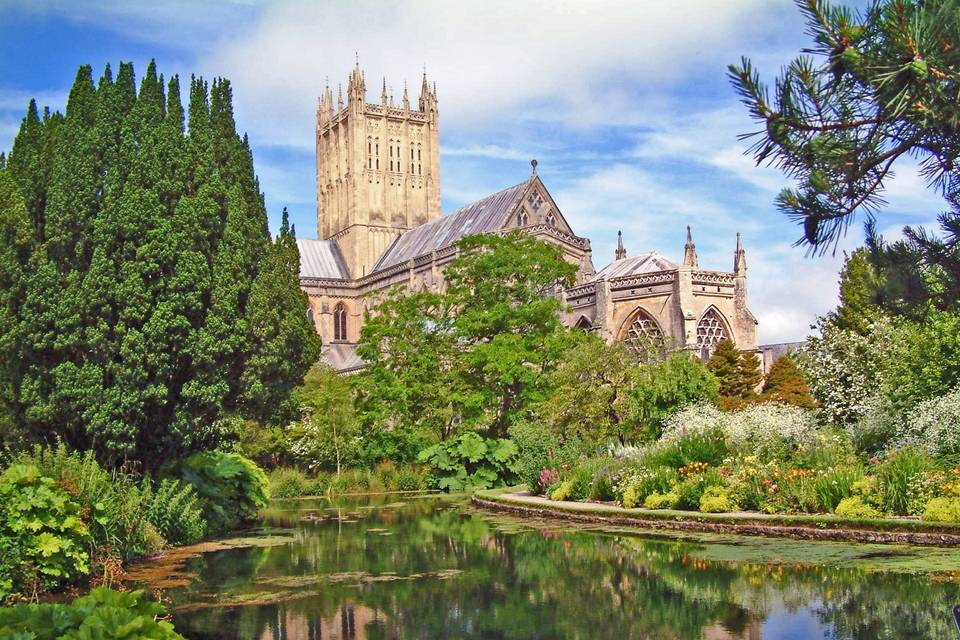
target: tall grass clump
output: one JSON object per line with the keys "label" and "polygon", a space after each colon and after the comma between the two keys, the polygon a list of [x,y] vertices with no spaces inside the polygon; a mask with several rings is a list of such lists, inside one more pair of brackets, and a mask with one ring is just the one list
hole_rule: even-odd
{"label": "tall grass clump", "polygon": [[883,506],[886,511],[899,515],[906,515],[910,512],[911,489],[915,482],[915,479],[933,468],[933,461],[924,451],[917,447],[910,446],[895,450],[890,453],[880,467],[877,474],[880,486]]}

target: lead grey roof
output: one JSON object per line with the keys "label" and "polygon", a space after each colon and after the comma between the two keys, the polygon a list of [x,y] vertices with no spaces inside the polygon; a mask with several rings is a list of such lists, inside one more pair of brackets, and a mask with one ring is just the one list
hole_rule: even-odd
{"label": "lead grey roof", "polygon": [[612,262],[595,274],[591,281],[608,280],[616,277],[663,271],[670,271],[678,268],[678,264],[655,252],[651,252],[626,258]]}
{"label": "lead grey roof", "polygon": [[350,279],[348,269],[338,246],[333,240],[300,239],[296,240],[300,256],[300,278],[309,278]]}
{"label": "lead grey roof", "polygon": [[397,238],[374,267],[373,271],[381,270],[449,246],[467,235],[497,231],[503,226],[505,216],[513,205],[522,195],[529,182],[525,181],[479,200],[445,216],[409,230]]}
{"label": "lead grey roof", "polygon": [[335,370],[342,373],[345,372],[356,371],[364,368],[366,364],[356,353],[357,345],[344,343],[332,343],[323,346],[320,360]]}

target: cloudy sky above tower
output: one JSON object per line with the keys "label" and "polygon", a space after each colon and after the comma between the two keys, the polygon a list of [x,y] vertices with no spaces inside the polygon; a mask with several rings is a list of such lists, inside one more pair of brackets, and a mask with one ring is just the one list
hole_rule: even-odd
{"label": "cloudy sky above tower", "polygon": [[[531,158],[575,231],[591,238],[597,269],[612,260],[617,232],[622,229],[630,255],[653,250],[681,259],[687,224],[691,225],[703,268],[731,270],[735,233],[743,233],[749,270],[750,306],[759,320],[761,343],[803,339],[815,317],[835,305],[842,251],[862,244],[861,225],[855,225],[835,256],[809,258],[792,245],[801,231],[772,207],[777,191],[790,183],[775,169],[755,167],[736,135],[755,130],[725,76],[726,66],[746,54],[769,80],[808,43],[799,12],[789,0],[694,0],[650,1],[486,0],[474,2],[391,0],[265,2],[254,0],[128,2],[124,0],[0,0],[0,149],[9,150],[30,97],[61,110],[78,65],[91,63],[97,76],[105,64],[131,60],[141,73],[153,57],[164,74],[223,76],[232,80],[238,127],[248,133],[274,228],[285,205],[301,237],[315,237],[314,122],[316,101],[326,82],[345,83],[357,55],[366,74],[369,100],[378,101],[382,77],[399,101],[406,80],[415,102],[424,68],[438,88],[441,120],[442,210],[448,213],[473,200],[526,179]],[[885,196],[889,203],[877,222],[885,236],[896,237],[904,224],[932,224],[943,206],[911,168],[903,167]]]}

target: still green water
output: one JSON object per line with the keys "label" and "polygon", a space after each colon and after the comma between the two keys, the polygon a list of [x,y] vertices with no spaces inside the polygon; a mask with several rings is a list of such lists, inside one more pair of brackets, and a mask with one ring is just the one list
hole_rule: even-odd
{"label": "still green water", "polygon": [[331,503],[322,500],[278,502],[264,514],[263,529],[229,542],[219,550],[190,549],[141,566],[133,577],[163,591],[178,631],[190,638],[361,638],[505,638],[804,639],[960,638],[952,619],[951,607],[960,603],[960,551],[704,536],[682,538],[575,526],[559,522],[522,520],[472,508],[462,498],[375,496]]}

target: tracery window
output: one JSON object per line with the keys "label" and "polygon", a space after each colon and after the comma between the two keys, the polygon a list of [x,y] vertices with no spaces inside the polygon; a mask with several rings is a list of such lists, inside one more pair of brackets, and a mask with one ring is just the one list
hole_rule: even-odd
{"label": "tracery window", "polygon": [[521,210],[521,211],[518,215],[517,224],[522,227],[527,226],[528,222],[528,217],[525,211]]}
{"label": "tracery window", "polygon": [[639,309],[624,335],[622,340],[633,352],[640,361],[649,362],[662,359],[666,354],[666,343],[664,334],[657,322],[646,311]]}
{"label": "tracery window", "polygon": [[528,198],[528,202],[534,211],[537,211],[544,202],[542,196],[535,189]]}
{"label": "tracery window", "polygon": [[700,357],[704,361],[709,360],[713,353],[718,343],[722,340],[729,338],[726,323],[720,314],[715,308],[711,307],[701,318],[697,326],[697,347]]}
{"label": "tracery window", "polygon": [[345,341],[347,338],[347,314],[345,306],[341,301],[336,306],[333,313],[334,335],[334,341]]}
{"label": "tracery window", "polygon": [[552,227],[556,227],[556,221],[554,216],[552,213],[547,215],[546,220],[546,224]]}

